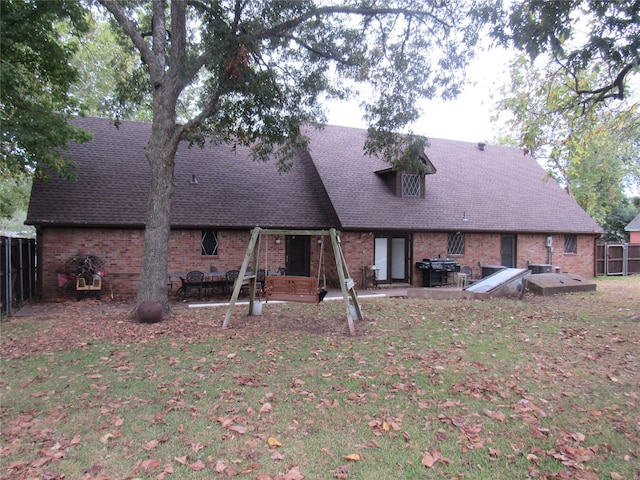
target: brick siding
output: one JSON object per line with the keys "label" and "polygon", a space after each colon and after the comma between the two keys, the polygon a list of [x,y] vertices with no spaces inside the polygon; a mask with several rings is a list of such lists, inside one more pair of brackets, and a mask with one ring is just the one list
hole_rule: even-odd
{"label": "brick siding", "polygon": [[[50,228],[42,227],[38,232],[39,279],[44,298],[50,298],[62,295],[69,295],[69,291],[57,286],[57,272],[71,256],[83,254],[93,254],[103,259],[107,275],[105,285],[118,298],[133,296],[137,289],[142,255],[144,231],[140,229]],[[201,250],[201,230],[175,230],[171,232],[169,248],[169,272],[184,272],[195,270],[209,271],[212,265],[221,271],[238,268],[244,259],[250,235],[246,230],[231,231],[225,230],[218,231],[218,254],[214,256],[203,256]],[[341,246],[348,270],[358,289],[363,287],[363,269],[374,262],[374,232],[346,232],[341,235]],[[577,254],[564,254],[564,236],[554,234],[552,264],[560,267],[561,271],[574,273],[588,278],[594,275],[594,264],[595,237],[579,234]],[[475,276],[481,276],[480,264],[491,265],[501,263],[500,249],[501,235],[466,233],[464,255],[453,255],[460,264],[472,267]],[[439,256],[448,257],[448,233],[414,233],[412,246],[411,284],[421,286],[421,272],[413,266],[417,260]],[[528,263],[548,263],[548,251],[545,244],[546,234],[519,234],[517,238],[517,267],[526,268]],[[324,247],[324,266],[319,264],[319,244],[312,237],[310,255],[310,275],[317,276],[320,265],[320,280],[325,273],[329,286],[338,286],[336,267],[330,241],[326,237]],[[285,240],[276,245],[274,236],[263,236],[257,267],[275,270],[285,265]]]}

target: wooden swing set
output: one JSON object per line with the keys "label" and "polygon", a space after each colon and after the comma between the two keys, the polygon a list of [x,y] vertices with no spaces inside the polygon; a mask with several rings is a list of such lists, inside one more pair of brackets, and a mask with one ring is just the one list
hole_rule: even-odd
{"label": "wooden swing set", "polygon": [[[240,292],[244,284],[249,283],[249,315],[257,314],[255,293],[258,282],[257,272],[261,238],[265,235],[299,235],[329,237],[333,250],[349,328],[350,334],[355,335],[354,317],[359,320],[363,319],[355,290],[355,285],[349,274],[340,245],[340,237],[335,229],[325,230],[301,230],[263,229],[259,227],[255,227],[252,232],[247,250],[238,277],[235,282],[228,309],[223,324],[223,328],[227,328]],[[318,304],[326,294],[326,278],[324,288],[320,288],[320,268],[323,264],[324,242],[320,251],[320,258],[318,270],[318,279],[310,277],[281,275],[273,276],[265,275],[265,301],[276,300],[294,302],[313,303]],[[247,271],[254,273],[246,275]]]}

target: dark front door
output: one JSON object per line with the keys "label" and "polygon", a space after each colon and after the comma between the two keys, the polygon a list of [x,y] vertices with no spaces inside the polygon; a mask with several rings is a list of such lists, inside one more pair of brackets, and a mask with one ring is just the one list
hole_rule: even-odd
{"label": "dark front door", "polygon": [[501,265],[510,268],[516,267],[516,236],[511,234],[501,235]]}
{"label": "dark front door", "polygon": [[306,276],[310,276],[310,236],[304,235],[299,235],[295,236],[286,236],[286,269],[287,275]]}

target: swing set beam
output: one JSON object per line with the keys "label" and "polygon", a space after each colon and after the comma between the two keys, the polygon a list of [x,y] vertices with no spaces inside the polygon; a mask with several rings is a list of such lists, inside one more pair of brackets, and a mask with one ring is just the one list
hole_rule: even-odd
{"label": "swing set beam", "polygon": [[[233,291],[222,327],[227,329],[241,289],[244,282],[248,280],[250,287],[250,294],[248,315],[255,315],[255,295],[257,283],[258,260],[261,240],[263,235],[329,236],[333,250],[347,318],[350,334],[355,336],[354,316],[359,320],[363,319],[362,314],[355,290],[354,281],[350,278],[340,245],[340,238],[335,228],[327,230],[301,230],[279,229],[263,229],[256,226],[252,231],[248,247],[238,277],[235,282]],[[246,276],[250,263],[253,275]]]}

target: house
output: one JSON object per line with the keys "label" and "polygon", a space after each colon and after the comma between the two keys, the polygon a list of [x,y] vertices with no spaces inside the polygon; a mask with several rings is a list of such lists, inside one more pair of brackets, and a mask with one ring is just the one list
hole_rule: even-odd
{"label": "house", "polygon": [[628,231],[630,236],[629,243],[634,244],[640,244],[640,213],[625,227],[625,231]]}
{"label": "house", "polygon": [[[473,270],[473,276],[480,276],[483,264],[526,268],[528,264],[549,264],[585,277],[593,277],[595,241],[603,231],[533,159],[516,148],[434,139],[424,153],[429,170],[427,176],[391,170],[382,160],[362,154],[366,130],[331,126],[309,132],[311,148],[296,155],[290,172],[279,173],[274,162],[253,162],[246,147],[209,144],[204,148],[181,145],[176,155],[175,188],[169,249],[169,271],[181,271],[237,268],[243,261],[252,227],[287,229],[338,229],[341,233],[341,245],[349,271],[359,289],[369,285],[371,267],[375,264],[379,283],[422,285],[422,274],[414,264],[424,258],[448,257]],[[95,138],[85,145],[73,145],[68,153],[77,162],[77,179],[71,182],[52,175],[47,182],[35,181],[26,223],[37,227],[39,280],[45,297],[57,294],[56,272],[72,255],[93,254],[102,258],[115,294],[134,293],[139,281],[149,170],[144,154],[151,124],[126,121],[117,128],[107,119],[78,118],[75,125],[92,132]],[[259,264],[272,271],[284,266],[290,274],[316,276],[320,268],[330,281],[335,281],[335,264],[318,264],[321,243],[315,238],[291,235],[262,242]]]}

